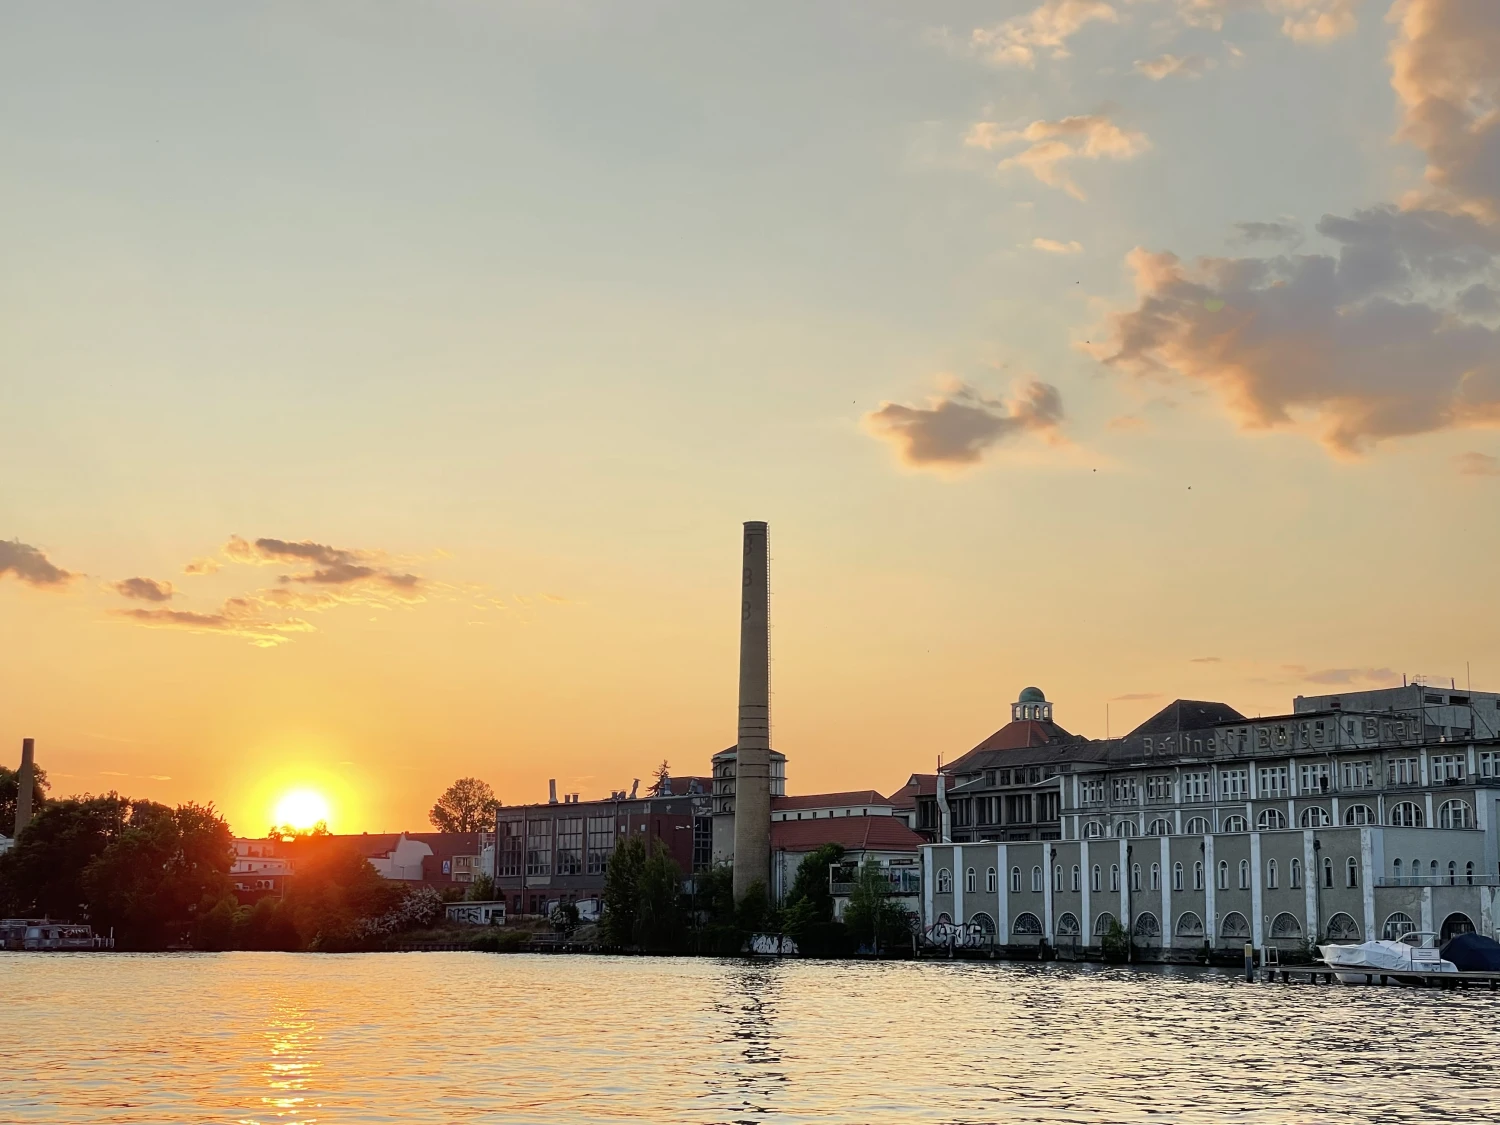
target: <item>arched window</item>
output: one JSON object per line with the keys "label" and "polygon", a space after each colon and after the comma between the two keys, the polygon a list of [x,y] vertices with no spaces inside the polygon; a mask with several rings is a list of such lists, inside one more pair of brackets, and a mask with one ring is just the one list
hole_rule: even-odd
{"label": "arched window", "polygon": [[1440,941],[1444,945],[1454,937],[1462,934],[1475,932],[1474,922],[1464,913],[1451,913],[1443,920],[1440,930]]}
{"label": "arched window", "polygon": [[938,871],[937,887],[938,893],[945,894],[951,893],[952,889],[952,878],[951,873],[948,869],[944,868]]}
{"label": "arched window", "polygon": [[1209,821],[1203,817],[1199,816],[1191,818],[1187,823],[1185,830],[1186,834],[1193,835],[1206,835],[1210,833]]}
{"label": "arched window", "polygon": [[1334,915],[1328,922],[1328,941],[1333,942],[1357,942],[1361,939],[1358,925],[1354,918],[1347,913],[1340,912]]}
{"label": "arched window", "polygon": [[1376,819],[1373,811],[1370,806],[1363,804],[1356,804],[1348,806],[1345,810],[1343,818],[1345,826],[1357,826],[1373,824]]}
{"label": "arched window", "polygon": [[1171,823],[1165,818],[1157,818],[1150,823],[1148,835],[1153,836],[1167,836],[1171,835]]}
{"label": "arched window", "polygon": [[993,867],[987,868],[986,879],[986,891],[989,893],[995,893],[998,888],[998,883],[997,870]]}
{"label": "arched window", "polygon": [[1098,864],[1094,864],[1091,870],[1091,890],[1098,893],[1101,889],[1101,866]]}
{"label": "arched window", "polygon": [[1468,829],[1473,827],[1473,814],[1471,806],[1467,802],[1460,800],[1451,800],[1446,802],[1441,806],[1439,814],[1439,826],[1446,829]]}
{"label": "arched window", "polygon": [[1466,878],[1468,885],[1472,886],[1474,881],[1474,863],[1470,861],[1466,863]]}
{"label": "arched window", "polygon": [[1302,927],[1299,921],[1292,913],[1282,912],[1276,916],[1272,923],[1271,934],[1272,939],[1296,939],[1302,936]]}
{"label": "arched window", "polygon": [[1302,865],[1300,860],[1293,858],[1289,864],[1289,884],[1291,888],[1296,889],[1302,887]]}
{"label": "arched window", "polygon": [[1329,857],[1324,857],[1323,862],[1323,887],[1328,888],[1333,888],[1333,860]]}
{"label": "arched window", "polygon": [[1142,871],[1140,863],[1134,863],[1131,868],[1131,891],[1142,891]]}
{"label": "arched window", "polygon": [[973,893],[977,891],[977,877],[976,870],[972,867],[967,869],[965,877],[965,889],[966,893]]}
{"label": "arched window", "polygon": [[1267,808],[1260,813],[1257,819],[1257,828],[1261,830],[1277,830],[1286,828],[1286,821],[1285,814],[1278,809],[1272,808]]}
{"label": "arched window", "polygon": [[1353,888],[1358,887],[1359,883],[1358,874],[1358,861],[1353,857],[1349,857],[1346,862],[1346,887]]}
{"label": "arched window", "polygon": [[1057,927],[1057,933],[1059,937],[1077,937],[1081,931],[1080,923],[1076,915],[1070,912],[1066,912],[1058,918]]}
{"label": "arched window", "polygon": [[1438,861],[1432,860],[1430,866],[1430,870],[1431,882],[1435,885],[1438,879]]}
{"label": "arched window", "polygon": [[1133,933],[1137,938],[1154,939],[1159,939],[1161,932],[1160,925],[1155,915],[1148,910],[1137,915],[1133,929]]}
{"label": "arched window", "polygon": [[1266,879],[1265,886],[1269,889],[1276,889],[1278,885],[1278,867],[1277,862],[1274,858],[1267,861],[1266,869]]}
{"label": "arched window", "polygon": [[988,913],[980,912],[974,914],[970,920],[971,925],[975,925],[987,939],[992,939],[996,932],[996,925],[993,919]]}
{"label": "arched window", "polygon": [[1220,936],[1225,939],[1241,939],[1250,937],[1250,929],[1249,924],[1245,916],[1238,912],[1230,912],[1223,917],[1219,930]]}
{"label": "arched window", "polygon": [[1204,890],[1204,865],[1202,861],[1195,861],[1194,866],[1194,876],[1193,878],[1194,890]]}
{"label": "arched window", "polygon": [[1383,927],[1383,935],[1385,940],[1399,940],[1405,935],[1414,931],[1416,927],[1411,917],[1403,912],[1397,911],[1388,916]]}
{"label": "arched window", "polygon": [[1401,885],[1402,875],[1402,860],[1398,857],[1393,860],[1393,874],[1396,885]]}
{"label": "arched window", "polygon": [[1105,936],[1115,924],[1115,918],[1110,912],[1102,912],[1096,917],[1093,931],[1095,936]]}
{"label": "arched window", "polygon": [[1415,802],[1400,802],[1391,808],[1389,816],[1389,824],[1393,826],[1410,827],[1423,827],[1423,817],[1421,808]]}
{"label": "arched window", "polygon": [[1019,893],[1021,890],[1021,870],[1018,865],[1011,869],[1010,888],[1013,893]]}
{"label": "arched window", "polygon": [[1221,831],[1225,833],[1242,833],[1248,830],[1247,822],[1245,817],[1238,815],[1232,815],[1224,818]]}
{"label": "arched window", "polygon": [[1241,860],[1239,867],[1239,889],[1248,889],[1250,885],[1250,870],[1248,860]]}
{"label": "arched window", "polygon": [[1135,821],[1131,820],[1120,820],[1115,827],[1115,835],[1118,837],[1133,837],[1137,835],[1137,825]]}
{"label": "arched window", "polygon": [[1180,938],[1196,938],[1201,939],[1204,935],[1204,925],[1200,916],[1191,910],[1180,915],[1175,930],[1176,936]]}
{"label": "arched window", "polygon": [[1084,823],[1083,827],[1082,836],[1086,839],[1093,839],[1102,837],[1104,833],[1102,823],[1096,820]]}
{"label": "arched window", "polygon": [[1071,869],[1071,880],[1070,887],[1073,892],[1078,892],[1081,887],[1081,871],[1080,866],[1075,864]]}
{"label": "arched window", "polygon": [[1303,809],[1300,815],[1300,826],[1304,828],[1320,828],[1328,826],[1331,821],[1329,811],[1321,806],[1313,805]]}
{"label": "arched window", "polygon": [[1064,870],[1062,864],[1057,864],[1054,868],[1053,888],[1055,892],[1061,892],[1063,888],[1063,878]]}
{"label": "arched window", "polygon": [[1041,923],[1035,914],[1024,912],[1016,918],[1013,927],[1013,934],[1027,936],[1038,936],[1043,933]]}
{"label": "arched window", "polygon": [[1120,891],[1120,872],[1118,864],[1112,864],[1110,871],[1110,891]]}
{"label": "arched window", "polygon": [[1031,877],[1031,890],[1035,893],[1039,893],[1043,890],[1042,883],[1042,870],[1040,866],[1034,866]]}
{"label": "arched window", "polygon": [[1176,862],[1173,868],[1173,891],[1184,891],[1184,870],[1182,862]]}
{"label": "arched window", "polygon": [[1226,891],[1229,887],[1229,866],[1227,861],[1220,861],[1218,867],[1218,889]]}
{"label": "arched window", "polygon": [[1150,890],[1155,891],[1160,890],[1160,866],[1157,862],[1150,865]]}
{"label": "arched window", "polygon": [[946,926],[952,926],[952,921],[951,916],[946,912],[941,912],[937,918],[937,925]]}

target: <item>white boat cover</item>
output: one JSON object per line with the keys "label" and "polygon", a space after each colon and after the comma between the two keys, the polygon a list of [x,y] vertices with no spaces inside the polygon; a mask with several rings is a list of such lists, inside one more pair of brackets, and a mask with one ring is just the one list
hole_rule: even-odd
{"label": "white boat cover", "polygon": [[1456,965],[1443,959],[1437,949],[1415,947],[1406,943],[1384,940],[1377,940],[1355,945],[1326,945],[1318,947],[1327,965],[1337,968],[1356,968],[1378,972],[1418,971],[1423,972],[1457,972]]}

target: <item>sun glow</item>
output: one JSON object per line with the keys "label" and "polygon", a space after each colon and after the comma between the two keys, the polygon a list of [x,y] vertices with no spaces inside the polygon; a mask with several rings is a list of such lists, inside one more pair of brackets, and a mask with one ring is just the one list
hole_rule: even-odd
{"label": "sun glow", "polygon": [[329,815],[328,801],[318,792],[308,789],[296,789],[286,793],[276,804],[274,816],[276,825],[300,829],[309,829],[321,822],[327,822]]}

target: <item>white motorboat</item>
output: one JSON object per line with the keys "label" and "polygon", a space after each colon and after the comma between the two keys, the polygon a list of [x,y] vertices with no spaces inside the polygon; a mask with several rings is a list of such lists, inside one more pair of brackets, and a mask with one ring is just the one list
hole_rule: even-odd
{"label": "white motorboat", "polygon": [[1331,944],[1318,946],[1319,953],[1330,968],[1351,970],[1335,973],[1342,983],[1366,983],[1383,975],[1407,972],[1457,972],[1454,963],[1442,959],[1437,943],[1439,934],[1414,930],[1402,936],[1400,940],[1377,940],[1356,944]]}

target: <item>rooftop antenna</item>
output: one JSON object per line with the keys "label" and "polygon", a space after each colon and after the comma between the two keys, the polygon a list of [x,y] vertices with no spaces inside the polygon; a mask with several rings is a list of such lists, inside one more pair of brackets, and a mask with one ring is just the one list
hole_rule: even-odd
{"label": "rooftop antenna", "polygon": [[1110,722],[1109,713],[1110,709],[1108,701],[1106,704],[1106,740],[1108,740],[1110,736]]}

